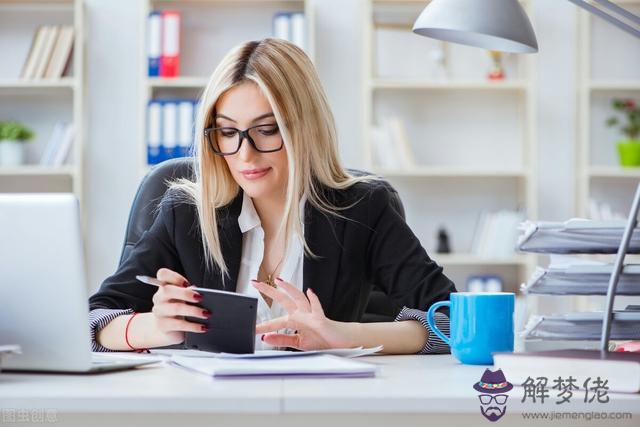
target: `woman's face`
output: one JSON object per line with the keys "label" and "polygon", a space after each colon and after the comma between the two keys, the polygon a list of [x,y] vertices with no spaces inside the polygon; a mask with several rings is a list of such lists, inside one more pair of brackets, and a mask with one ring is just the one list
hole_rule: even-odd
{"label": "woman's face", "polygon": [[[223,156],[233,177],[247,195],[253,198],[280,197],[285,194],[288,175],[288,170],[286,150],[284,146],[278,151],[266,153],[257,152],[246,137],[242,143],[238,152],[234,154]],[[226,91],[218,100],[215,107],[216,114],[214,127],[233,127],[242,131],[248,128],[258,125],[272,125],[252,131],[251,134],[259,138],[265,135],[271,138],[276,138],[281,142],[281,135],[279,131],[274,134],[276,122],[272,109],[268,101],[255,83],[251,82],[245,82]],[[235,135],[236,141],[239,136]]]}

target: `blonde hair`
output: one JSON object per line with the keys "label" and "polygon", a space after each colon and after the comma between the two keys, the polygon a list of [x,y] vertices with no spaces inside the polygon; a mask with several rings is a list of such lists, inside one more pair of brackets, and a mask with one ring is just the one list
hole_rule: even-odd
{"label": "blonde hair", "polygon": [[172,187],[185,195],[196,206],[207,267],[218,266],[222,275],[223,285],[228,272],[221,250],[215,210],[228,204],[237,196],[240,188],[232,176],[224,159],[214,153],[203,134],[204,129],[213,125],[216,101],[228,90],[242,83],[251,82],[256,84],[270,103],[286,149],[289,174],[287,183],[285,209],[277,235],[284,231],[286,245],[293,230],[300,237],[305,251],[310,256],[315,257],[303,238],[304,225],[299,217],[301,196],[306,193],[307,201],[322,212],[342,217],[337,211],[350,207],[339,207],[332,204],[323,196],[320,185],[335,189],[345,189],[358,182],[379,179],[374,175],[354,176],[347,172],[339,160],[335,122],[325,94],[313,64],[303,50],[291,43],[280,39],[267,38],[262,40],[245,42],[228,52],[211,76],[200,101],[195,125],[194,162],[194,175],[192,180],[182,179],[172,183]]}

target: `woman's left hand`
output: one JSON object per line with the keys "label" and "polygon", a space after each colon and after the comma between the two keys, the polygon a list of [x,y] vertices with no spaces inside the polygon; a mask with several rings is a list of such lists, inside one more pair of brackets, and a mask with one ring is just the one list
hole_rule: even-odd
{"label": "woman's left hand", "polygon": [[[295,348],[301,350],[309,350],[353,347],[353,328],[356,324],[334,321],[326,317],[318,297],[311,289],[307,289],[306,297],[302,291],[291,284],[280,279],[276,279],[277,289],[262,282],[252,281],[253,286],[259,291],[281,305],[288,314],[259,324],[256,328],[256,334],[264,334],[263,339],[266,343],[274,346]],[[295,334],[269,333],[284,328],[289,328],[295,330]]]}

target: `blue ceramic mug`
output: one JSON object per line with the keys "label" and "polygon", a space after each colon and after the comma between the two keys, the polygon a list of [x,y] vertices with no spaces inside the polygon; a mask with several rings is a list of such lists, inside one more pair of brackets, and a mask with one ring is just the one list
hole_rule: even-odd
{"label": "blue ceramic mug", "polygon": [[[513,320],[515,297],[514,293],[475,293],[461,292],[450,294],[450,301],[437,302],[430,307],[427,313],[427,321],[433,332],[441,339],[450,346],[452,354],[461,362],[465,364],[493,364],[492,352],[512,352],[514,344],[514,333]],[[440,308],[446,306],[450,308],[450,337],[445,336],[437,327],[434,320],[434,313]]]}

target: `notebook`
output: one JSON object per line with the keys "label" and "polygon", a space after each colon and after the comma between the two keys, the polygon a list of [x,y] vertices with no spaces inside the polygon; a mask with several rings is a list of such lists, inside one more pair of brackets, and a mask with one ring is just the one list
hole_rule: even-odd
{"label": "notebook", "polygon": [[299,377],[355,378],[374,377],[378,367],[372,364],[327,354],[314,354],[303,357],[283,357],[252,359],[224,358],[209,358],[174,356],[169,360],[169,364],[175,366],[187,369],[194,372],[217,378],[248,378]]}

